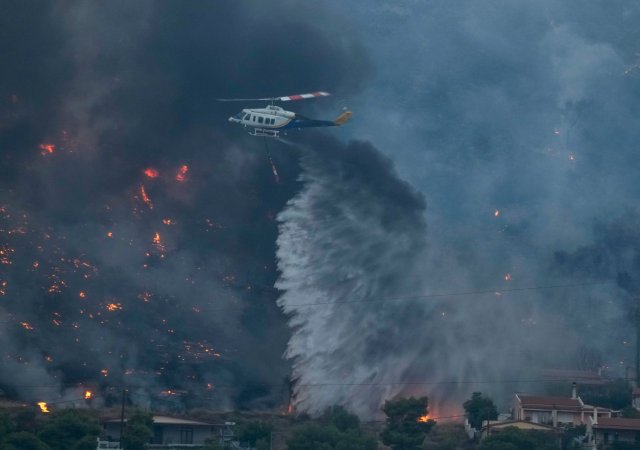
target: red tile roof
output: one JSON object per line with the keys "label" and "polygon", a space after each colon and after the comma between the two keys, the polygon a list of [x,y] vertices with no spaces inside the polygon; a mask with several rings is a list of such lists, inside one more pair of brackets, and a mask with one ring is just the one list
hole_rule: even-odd
{"label": "red tile roof", "polygon": [[598,423],[593,425],[594,428],[601,429],[633,430],[640,431],[640,419],[622,418],[599,418]]}
{"label": "red tile roof", "polygon": [[553,410],[551,409],[564,410],[580,411],[583,409],[583,405],[579,399],[574,399],[566,397],[542,396],[531,396],[518,394],[518,398],[520,399],[521,406],[525,409],[534,409]]}

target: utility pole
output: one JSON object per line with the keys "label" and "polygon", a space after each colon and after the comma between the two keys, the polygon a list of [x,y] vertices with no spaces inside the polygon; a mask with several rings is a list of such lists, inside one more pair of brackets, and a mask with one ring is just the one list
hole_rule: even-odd
{"label": "utility pole", "polygon": [[123,386],[122,395],[121,413],[120,422],[120,447],[122,447],[122,441],[124,430],[125,405],[126,399],[126,394],[127,390]]}

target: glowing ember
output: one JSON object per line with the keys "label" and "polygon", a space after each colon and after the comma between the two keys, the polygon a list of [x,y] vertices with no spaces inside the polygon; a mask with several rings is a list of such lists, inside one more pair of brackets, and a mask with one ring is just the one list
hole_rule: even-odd
{"label": "glowing ember", "polygon": [[494,212],[494,217],[499,217],[501,213],[500,212],[497,208]]}
{"label": "glowing ember", "polygon": [[55,149],[55,145],[51,144],[40,144],[39,146],[42,156],[54,153]]}
{"label": "glowing ember", "polygon": [[420,416],[417,420],[417,422],[420,422],[425,423],[429,421],[429,416],[427,413],[426,415]]}
{"label": "glowing ember", "polygon": [[173,219],[163,219],[163,224],[168,226],[173,225],[176,223],[171,220]]}
{"label": "glowing ember", "polygon": [[152,178],[156,178],[159,176],[159,172],[156,169],[152,168],[147,168],[144,172],[145,175],[149,178],[154,179]]}
{"label": "glowing ember", "polygon": [[102,369],[100,372],[102,376],[107,377],[109,373],[108,369]]}
{"label": "glowing ember", "polygon": [[187,165],[182,165],[179,170],[175,177],[176,180],[180,182],[181,182],[185,181],[186,177],[186,175],[189,169]]}
{"label": "glowing ember", "polygon": [[50,412],[48,408],[48,406],[46,402],[39,402],[37,403],[42,413],[48,413]]}
{"label": "glowing ember", "polygon": [[508,273],[504,275],[504,280],[507,281],[511,281],[512,279],[512,275],[509,273]]}
{"label": "glowing ember", "polygon": [[166,249],[165,248],[162,242],[160,233],[159,232],[155,232],[153,239],[153,243],[154,245],[158,250],[158,251],[162,252]]}
{"label": "glowing ember", "polygon": [[123,308],[121,304],[119,303],[110,303],[106,305],[107,310],[113,312],[113,311],[122,310]]}
{"label": "glowing ember", "polygon": [[34,330],[34,327],[27,322],[20,322],[21,326],[25,329],[30,331]]}
{"label": "glowing ember", "polygon": [[153,209],[153,205],[145,190],[144,185],[141,185],[140,188],[140,194],[141,198],[146,205],[152,210]]}
{"label": "glowing ember", "polygon": [[85,400],[89,400],[93,397],[93,393],[91,391],[87,390],[84,395]]}
{"label": "glowing ember", "polygon": [[109,238],[112,238],[113,237],[113,233],[114,232],[111,231],[107,232],[106,236]]}
{"label": "glowing ember", "polygon": [[86,297],[86,293],[84,291],[80,291],[79,293],[79,297],[81,298],[85,298]]}

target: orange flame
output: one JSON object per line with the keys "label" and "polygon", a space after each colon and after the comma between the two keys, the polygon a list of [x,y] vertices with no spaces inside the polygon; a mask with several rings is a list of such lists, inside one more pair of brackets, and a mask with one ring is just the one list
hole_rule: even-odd
{"label": "orange flame", "polygon": [[428,414],[421,416],[417,419],[417,422],[425,423],[429,421],[430,419]]}
{"label": "orange flame", "polygon": [[112,311],[111,312],[124,309],[120,303],[108,303],[106,307],[108,311]]}
{"label": "orange flame", "polygon": [[93,393],[91,391],[87,390],[84,395],[85,400],[89,400],[93,397]]}
{"label": "orange flame", "polygon": [[181,182],[185,181],[186,177],[186,175],[189,169],[187,165],[182,165],[179,170],[175,177],[176,180],[180,182]]}
{"label": "orange flame", "polygon": [[45,155],[54,153],[55,149],[55,145],[51,144],[40,144],[39,146],[41,153],[43,156]]}
{"label": "orange flame", "polygon": [[140,188],[140,194],[143,201],[151,210],[153,209],[153,205],[145,190],[144,185],[141,185]]}
{"label": "orange flame", "polygon": [[48,406],[46,402],[38,402],[37,404],[39,407],[42,413],[48,413],[50,412],[48,408]]}
{"label": "orange flame", "polygon": [[149,178],[154,179],[152,178],[156,178],[159,176],[159,172],[156,169],[152,168],[146,168],[148,169],[144,170],[144,174]]}

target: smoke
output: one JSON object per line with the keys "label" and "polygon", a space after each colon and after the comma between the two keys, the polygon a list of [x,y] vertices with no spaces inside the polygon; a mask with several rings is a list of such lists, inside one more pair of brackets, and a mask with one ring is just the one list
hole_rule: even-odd
{"label": "smoke", "polygon": [[[117,401],[122,384],[130,388],[132,402],[174,409],[194,406],[256,408],[286,406],[290,365],[282,357],[289,334],[273,285],[277,275],[274,259],[277,226],[275,216],[298,189],[296,158],[287,151],[265,155],[262,142],[245,137],[245,132],[228,124],[227,117],[248,105],[219,104],[215,98],[285,95],[321,88],[337,93],[360,86],[368,70],[367,57],[356,40],[343,32],[339,43],[332,39],[332,29],[340,24],[312,6],[306,10],[327,27],[301,22],[287,1],[271,3],[268,8],[245,2],[110,2],[98,4],[28,1],[2,7],[0,98],[0,308],[2,359],[0,386],[10,397],[51,402],[67,400],[81,385],[91,387],[108,402]],[[274,181],[272,165],[276,167],[281,182]],[[321,50],[310,55],[308,44]]]}
{"label": "smoke", "polygon": [[[377,74],[353,106],[358,113],[352,135],[370,140],[396,164],[399,175],[426,198],[430,207],[425,214],[428,231],[404,234],[415,249],[406,266],[403,259],[387,260],[382,246],[380,269],[366,272],[366,281],[387,275],[398,293],[371,297],[424,296],[411,305],[411,321],[405,323],[378,313],[379,303],[360,305],[334,307],[293,308],[295,329],[288,351],[305,362],[295,365],[297,376],[311,384],[367,383],[378,376],[378,387],[299,387],[300,403],[313,411],[340,399],[375,414],[374,406],[395,393],[429,394],[437,410],[457,410],[473,389],[496,397],[504,408],[515,390],[542,393],[541,368],[606,369],[610,376],[622,376],[631,359],[632,325],[629,296],[635,291],[635,234],[629,231],[636,226],[638,143],[638,54],[636,25],[640,11],[634,2],[537,2],[409,1],[393,2],[377,1],[365,12],[349,1],[331,3],[354,21],[371,52]],[[349,202],[349,196],[317,178],[333,178],[309,161],[305,166],[306,195],[298,196],[282,216],[279,257],[288,291],[283,305],[303,303],[293,297],[348,298],[350,287],[335,293],[327,280],[340,279],[351,266],[351,254],[332,253],[330,243],[343,238],[340,230],[368,222],[361,217],[343,213],[325,230],[310,233],[312,218],[331,216],[334,206]],[[378,329],[420,322],[384,339],[383,351],[393,349],[376,364],[386,373],[373,375],[373,364],[357,351],[340,353],[378,335]],[[365,240],[356,240],[350,252],[374,258],[369,250],[402,239],[397,231],[380,238],[363,225]],[[372,216],[390,205],[373,195],[376,178],[348,191],[371,190]],[[308,264],[330,257],[320,282]],[[330,329],[333,322],[359,336],[354,341]],[[286,255],[285,248],[305,249],[305,259]],[[601,354],[597,362],[585,362],[584,353]],[[432,297],[437,293],[466,293],[470,295]],[[357,196],[345,211],[361,207]],[[393,307],[408,309],[401,299]]]}

